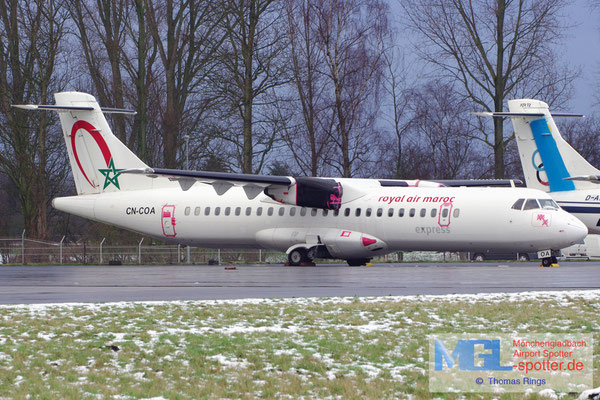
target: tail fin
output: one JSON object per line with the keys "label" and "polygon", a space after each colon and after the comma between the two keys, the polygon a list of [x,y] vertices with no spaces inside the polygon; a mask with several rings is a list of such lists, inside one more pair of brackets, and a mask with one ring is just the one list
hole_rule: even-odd
{"label": "tail fin", "polygon": [[586,179],[574,181],[573,178],[580,178],[591,175],[599,175],[600,171],[590,164],[562,138],[553,117],[582,117],[582,115],[558,113],[551,114],[548,105],[544,102],[532,99],[517,99],[508,101],[509,112],[481,113],[476,114],[497,117],[510,117],[513,125],[522,166],[527,186],[533,188],[548,192],[565,191],[580,189],[597,188],[597,185]]}
{"label": "tail fin", "polygon": [[56,106],[16,106],[25,109],[51,110],[59,112],[62,129],[78,194],[86,194],[150,188],[152,184],[151,179],[139,175],[125,174],[120,173],[123,169],[140,168],[149,168],[113,134],[103,112],[116,112],[133,113],[126,110],[108,109],[101,109],[94,97],[88,94],[79,92],[63,92],[55,94]]}

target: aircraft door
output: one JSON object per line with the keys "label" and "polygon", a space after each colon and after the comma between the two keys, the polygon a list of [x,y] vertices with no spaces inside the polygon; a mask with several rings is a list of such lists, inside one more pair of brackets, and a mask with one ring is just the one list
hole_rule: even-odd
{"label": "aircraft door", "polygon": [[449,202],[445,203],[443,203],[440,207],[438,221],[438,225],[441,227],[447,227],[450,225],[451,219],[451,213],[453,205],[453,204]]}
{"label": "aircraft door", "polygon": [[175,205],[163,205],[161,213],[162,227],[164,236],[169,237],[176,237],[175,224],[176,226],[175,217]]}

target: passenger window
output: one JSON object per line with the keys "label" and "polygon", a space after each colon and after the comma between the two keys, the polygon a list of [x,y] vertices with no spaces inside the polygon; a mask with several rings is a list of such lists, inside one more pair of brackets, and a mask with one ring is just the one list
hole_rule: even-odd
{"label": "passenger window", "polygon": [[361,208],[357,208],[355,212],[355,216],[358,217],[361,215]]}
{"label": "passenger window", "polygon": [[404,212],[405,212],[404,208],[400,208],[399,211],[399,217],[403,217],[404,216]]}
{"label": "passenger window", "polygon": [[215,210],[215,216],[221,215],[220,214],[221,209],[220,207],[216,207]]}
{"label": "passenger window", "polygon": [[295,216],[296,212],[296,207],[292,207],[290,210],[290,216]]}
{"label": "passenger window", "polygon": [[528,210],[540,208],[536,199],[527,199],[523,208],[523,210]]}
{"label": "passenger window", "polygon": [[437,209],[435,208],[434,207],[431,211],[431,217],[434,218],[437,216]]}
{"label": "passenger window", "polygon": [[317,215],[317,209],[313,208],[311,210],[311,216],[313,216],[313,217]]}
{"label": "passenger window", "polygon": [[206,216],[210,215],[210,207],[206,207],[204,213],[205,217]]}
{"label": "passenger window", "polygon": [[519,199],[513,204],[512,209],[519,210],[521,210],[524,200],[525,199],[521,199],[523,198]]}
{"label": "passenger window", "polygon": [[322,214],[325,218],[328,214],[328,211],[330,210],[324,209],[322,210]]}
{"label": "passenger window", "polygon": [[252,209],[251,207],[247,207],[246,210],[245,214],[246,216],[250,216],[251,214]]}
{"label": "passenger window", "polygon": [[449,214],[449,210],[446,208],[444,208],[442,212],[442,218],[447,218]]}
{"label": "passenger window", "polygon": [[262,215],[262,211],[263,211],[262,207],[258,207],[256,213],[257,216],[261,216]]}
{"label": "passenger window", "polygon": [[280,207],[278,212],[279,216],[284,216],[285,210],[285,208],[284,207]]}
{"label": "passenger window", "polygon": [[389,208],[388,211],[388,217],[393,217],[394,213],[394,209],[393,208]]}
{"label": "passenger window", "polygon": [[236,207],[235,211],[235,215],[238,216],[242,215],[241,214],[241,207]]}
{"label": "passenger window", "polygon": [[454,209],[453,213],[453,217],[456,218],[458,218],[460,214],[460,209],[456,208],[457,209]]}
{"label": "passenger window", "polygon": [[335,210],[333,214],[335,217],[339,216],[339,209]]}
{"label": "passenger window", "polygon": [[273,207],[269,207],[267,213],[268,216],[272,216],[273,215],[273,211],[274,211]]}
{"label": "passenger window", "polygon": [[194,211],[194,215],[197,216],[201,215],[200,214],[201,209],[200,207],[196,207]]}
{"label": "passenger window", "polygon": [[365,216],[368,217],[370,217],[372,212],[371,208],[367,208],[365,212]]}
{"label": "passenger window", "polygon": [[348,208],[347,207],[344,211],[344,216],[348,217],[350,214],[350,209]]}
{"label": "passenger window", "polygon": [[381,217],[383,214],[383,210],[382,208],[378,208],[377,213],[377,217]]}
{"label": "passenger window", "polygon": [[187,208],[186,206],[184,213],[186,216],[190,215],[191,209],[189,206]]}
{"label": "passenger window", "polygon": [[231,208],[230,207],[226,207],[225,210],[225,212],[224,212],[226,216],[229,216],[231,211]]}
{"label": "passenger window", "polygon": [[409,216],[412,217],[414,217],[416,212],[415,208],[411,208],[409,212]]}
{"label": "passenger window", "polygon": [[425,217],[427,212],[425,208],[422,208],[420,211],[420,215],[421,217]]}
{"label": "passenger window", "polygon": [[307,209],[305,208],[301,208],[300,214],[301,216],[305,216],[307,212]]}

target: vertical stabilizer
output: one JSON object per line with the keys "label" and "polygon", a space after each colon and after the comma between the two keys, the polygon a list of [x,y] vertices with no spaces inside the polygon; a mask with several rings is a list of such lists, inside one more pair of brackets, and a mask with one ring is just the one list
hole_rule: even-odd
{"label": "vertical stabilizer", "polygon": [[528,99],[516,99],[508,101],[510,116],[513,124],[521,162],[527,186],[548,192],[565,191],[580,189],[598,188],[592,182],[565,180],[574,176],[589,175],[599,175],[600,171],[590,164],[562,138],[546,103],[538,100]]}
{"label": "vertical stabilizer", "polygon": [[120,174],[122,170],[130,168],[146,168],[148,167],[113,134],[101,108],[94,97],[86,93],[74,92],[63,92],[55,94],[56,105],[53,110],[58,111],[66,144],[70,162],[78,194],[85,194],[150,188],[152,184],[151,179],[137,175]]}

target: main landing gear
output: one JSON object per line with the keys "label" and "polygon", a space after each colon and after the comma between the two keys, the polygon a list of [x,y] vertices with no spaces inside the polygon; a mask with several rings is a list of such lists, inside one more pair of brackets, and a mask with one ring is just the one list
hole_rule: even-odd
{"label": "main landing gear", "polygon": [[289,265],[294,266],[298,266],[302,264],[300,263],[311,261],[307,256],[307,250],[303,248],[297,248],[293,250],[288,254],[288,261]]}
{"label": "main landing gear", "polygon": [[[315,258],[325,258],[329,259],[333,258],[325,248],[324,246],[316,246],[309,249],[302,247],[298,247],[291,250],[288,254],[288,261],[287,265],[292,266],[315,266],[314,261]],[[370,262],[370,258],[353,258],[346,260],[349,266],[363,266]]]}

